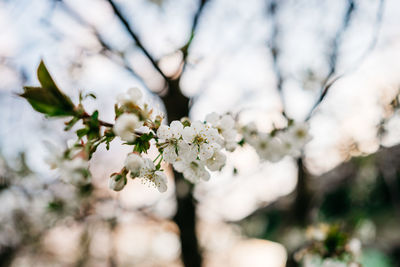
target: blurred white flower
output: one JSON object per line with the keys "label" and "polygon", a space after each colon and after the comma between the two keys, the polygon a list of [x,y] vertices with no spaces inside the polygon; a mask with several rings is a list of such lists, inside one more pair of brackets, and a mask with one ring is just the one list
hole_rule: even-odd
{"label": "blurred white flower", "polygon": [[360,240],[356,238],[353,238],[348,242],[347,247],[347,248],[350,252],[356,256],[357,256],[361,253],[361,249],[362,245]]}
{"label": "blurred white flower", "polygon": [[218,115],[218,114],[214,112],[209,114],[206,117],[206,121],[210,123],[213,127],[215,127],[222,136],[224,140],[224,145],[226,150],[231,151],[232,151],[237,147],[237,143],[236,139],[237,135],[237,129],[236,131],[235,121],[231,115],[226,114],[222,116]]}
{"label": "blurred white flower", "polygon": [[226,155],[219,150],[220,149],[215,149],[214,153],[212,157],[206,160],[206,164],[207,168],[211,171],[218,171],[222,169],[226,162]]}
{"label": "blurred white flower", "polygon": [[283,152],[283,148],[279,140],[279,139],[270,136],[269,134],[265,133],[259,133],[258,135],[252,138],[247,142],[254,147],[257,153],[261,159],[266,160],[273,162],[277,162],[279,161],[283,158],[284,154]]}
{"label": "blurred white flower", "polygon": [[143,95],[140,89],[136,87],[128,89],[127,93],[119,94],[117,97],[117,102],[121,105],[138,105],[138,104],[141,99]]}
{"label": "blurred white flower", "polygon": [[137,115],[129,113],[125,113],[120,116],[117,119],[113,128],[114,133],[122,139],[123,141],[132,142],[136,139],[135,130],[139,128],[144,124],[140,121]]}
{"label": "blurred white flower", "polygon": [[80,157],[76,157],[72,159],[71,160],[67,159],[60,160],[58,165],[60,176],[61,179],[66,182],[69,183],[76,185],[83,185],[89,183],[90,181],[89,162]]}
{"label": "blurred white flower", "polygon": [[201,180],[208,181],[210,177],[210,173],[206,170],[204,165],[201,161],[197,160],[190,161],[178,160],[173,165],[175,169],[179,172],[183,173],[184,177],[189,181],[193,183],[197,183]]}

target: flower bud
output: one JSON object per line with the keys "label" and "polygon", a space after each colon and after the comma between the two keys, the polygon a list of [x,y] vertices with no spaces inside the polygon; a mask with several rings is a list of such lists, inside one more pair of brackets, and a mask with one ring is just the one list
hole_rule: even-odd
{"label": "flower bud", "polygon": [[115,191],[121,191],[125,186],[127,182],[127,180],[126,176],[121,174],[115,173],[116,174],[112,174],[109,180],[109,188]]}
{"label": "flower bud", "polygon": [[144,163],[143,160],[143,158],[139,155],[135,153],[132,153],[128,155],[125,161],[125,168],[131,172],[131,177],[134,178],[139,176],[140,175],[140,171]]}
{"label": "flower bud", "polygon": [[191,122],[189,118],[187,117],[182,117],[184,118],[180,118],[182,119],[180,120],[184,127],[187,127],[191,125]]}

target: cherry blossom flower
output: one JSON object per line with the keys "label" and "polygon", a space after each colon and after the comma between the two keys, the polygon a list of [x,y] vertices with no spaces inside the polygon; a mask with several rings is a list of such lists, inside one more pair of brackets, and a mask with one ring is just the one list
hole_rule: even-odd
{"label": "cherry blossom flower", "polygon": [[120,137],[123,141],[132,142],[136,139],[135,130],[139,128],[144,124],[140,121],[137,115],[129,113],[125,113],[120,116],[117,119],[114,125],[113,130],[116,135]]}
{"label": "cherry blossom flower", "polygon": [[140,177],[143,179],[152,186],[156,187],[160,193],[165,192],[167,189],[167,178],[164,172],[157,170],[156,169],[154,164],[152,160],[147,158],[144,158],[143,164],[141,169],[140,172]]}
{"label": "cherry blossom flower", "polygon": [[174,164],[174,168],[179,172],[183,173],[184,177],[189,181],[193,183],[197,183],[201,180],[208,181],[210,178],[210,173],[206,170],[204,165],[201,161],[197,160],[189,161],[181,160],[177,160]]}
{"label": "cherry blossom flower", "polygon": [[182,135],[183,127],[182,123],[178,121],[172,121],[170,125],[171,126],[161,125],[157,131],[157,134],[158,138],[163,139],[165,143],[165,147],[163,149],[163,159],[167,162],[171,163],[175,162],[178,156],[176,152],[177,152],[178,146],[178,142]]}

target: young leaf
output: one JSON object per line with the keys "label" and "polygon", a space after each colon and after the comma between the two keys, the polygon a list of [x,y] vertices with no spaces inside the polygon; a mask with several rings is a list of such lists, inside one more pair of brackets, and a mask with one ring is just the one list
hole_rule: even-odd
{"label": "young leaf", "polygon": [[49,91],[43,88],[37,87],[24,87],[24,93],[19,96],[26,98],[33,108],[39,112],[43,113],[49,116],[66,116],[73,115],[73,110],[65,110],[57,97],[56,97]]}
{"label": "young leaf", "polygon": [[74,105],[69,97],[62,93],[58,88],[54,82],[47,69],[43,61],[41,61],[37,70],[38,79],[42,87],[24,87],[24,93],[19,95],[27,99],[34,109],[49,116],[69,116],[74,115]]}

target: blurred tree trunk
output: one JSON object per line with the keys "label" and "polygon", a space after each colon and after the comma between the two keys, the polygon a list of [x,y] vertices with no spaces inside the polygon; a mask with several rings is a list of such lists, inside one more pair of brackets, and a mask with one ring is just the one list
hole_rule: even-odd
{"label": "blurred tree trunk", "polygon": [[[192,191],[194,186],[190,186],[184,179],[182,174],[177,172],[174,169],[174,175],[176,187],[176,191],[177,211],[173,219],[179,228],[181,245],[182,261],[186,267],[200,267],[202,264],[202,258],[199,250],[196,232],[196,211]],[[178,120],[183,117],[187,117],[189,114],[189,99],[182,94],[179,83],[180,79],[179,78],[174,80],[168,80],[168,91],[166,95],[162,97],[168,117],[168,121]]]}

